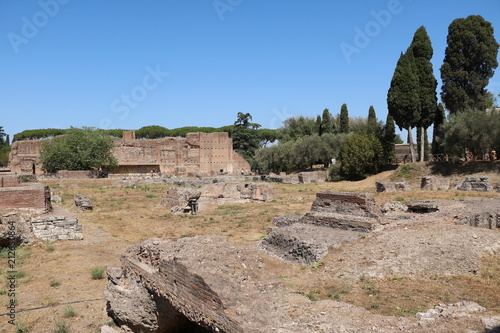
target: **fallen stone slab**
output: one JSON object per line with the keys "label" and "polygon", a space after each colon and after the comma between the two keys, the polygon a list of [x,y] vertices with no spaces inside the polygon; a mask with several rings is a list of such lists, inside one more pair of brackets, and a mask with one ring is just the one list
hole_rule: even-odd
{"label": "fallen stone slab", "polygon": [[263,239],[258,243],[257,247],[266,253],[293,264],[304,265],[312,265],[320,260],[327,254],[330,247],[338,247],[344,242],[356,240],[359,236],[359,232],[347,230],[335,229],[324,226],[319,226],[297,223],[296,224],[285,226],[272,231]]}
{"label": "fallen stone slab", "polygon": [[377,182],[375,183],[376,187],[376,190],[378,193],[385,192],[408,191],[412,190],[411,189],[407,182]]}
{"label": "fallen stone slab", "polygon": [[82,211],[86,211],[93,210],[93,204],[91,200],[87,197],[84,195],[80,194],[76,194],[75,197],[74,202],[77,209],[77,210]]}
{"label": "fallen stone slab", "polygon": [[380,218],[373,198],[363,193],[325,191],[317,193],[316,198],[313,203],[311,209],[301,220],[302,223],[306,223],[318,225],[323,225],[343,229],[359,231],[371,231],[380,225]]}
{"label": "fallen stone slab", "polygon": [[406,203],[409,212],[416,213],[430,213],[439,211],[439,206],[438,201],[434,200],[413,200]]}

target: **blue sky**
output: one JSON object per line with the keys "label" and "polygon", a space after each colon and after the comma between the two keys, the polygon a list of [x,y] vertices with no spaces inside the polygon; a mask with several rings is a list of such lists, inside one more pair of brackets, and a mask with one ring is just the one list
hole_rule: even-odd
{"label": "blue sky", "polygon": [[[171,128],[186,126],[220,126],[232,124],[238,112],[251,113],[254,121],[267,128],[279,128],[285,118],[296,115],[317,116],[327,107],[333,115],[338,114],[343,103],[347,104],[350,116],[366,118],[370,104],[374,106],[379,120],[385,121],[387,114],[386,96],[398,57],[408,47],[417,28],[424,24],[432,41],[434,50],[433,64],[436,77],[440,83],[439,68],[443,61],[448,25],[456,18],[480,14],[492,24],[500,42],[500,0],[452,1],[410,0],[357,1],[307,0],[112,0],[106,1],[86,0],[0,0],[0,124],[10,136],[26,129],[92,126],[96,127],[134,129],[149,125],[159,125]],[[489,88],[496,96],[500,91],[500,73],[490,80]]]}

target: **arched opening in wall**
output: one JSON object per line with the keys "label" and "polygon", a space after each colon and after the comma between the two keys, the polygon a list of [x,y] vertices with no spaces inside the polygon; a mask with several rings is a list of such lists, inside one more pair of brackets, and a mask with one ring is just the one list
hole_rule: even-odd
{"label": "arched opening in wall", "polygon": [[35,163],[32,163],[32,174],[35,175],[36,173],[36,167]]}

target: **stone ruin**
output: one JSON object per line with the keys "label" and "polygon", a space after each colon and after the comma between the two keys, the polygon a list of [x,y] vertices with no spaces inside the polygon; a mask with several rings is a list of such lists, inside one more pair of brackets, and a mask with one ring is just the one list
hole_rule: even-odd
{"label": "stone ruin", "polygon": [[201,193],[198,189],[182,187],[172,187],[167,190],[166,197],[161,200],[159,206],[169,209],[173,213],[189,213],[193,210],[193,206],[195,202],[197,202],[201,195]]}
{"label": "stone ruin", "polygon": [[488,181],[488,177],[483,176],[478,179],[475,177],[466,177],[464,181],[457,189],[463,191],[473,191],[490,192],[494,189],[493,188],[492,184]]}
{"label": "stone ruin", "polygon": [[216,205],[220,205],[236,203],[252,201],[259,201],[263,202],[272,201],[274,198],[274,188],[273,184],[263,183],[245,182],[247,183],[217,183],[205,185],[201,188],[202,194],[200,200],[200,205],[207,206]]}
{"label": "stone ruin", "polygon": [[27,182],[21,183],[19,176],[15,175],[0,175],[0,210],[17,209],[32,210],[40,212],[49,212],[52,208],[50,197],[50,191],[49,187],[43,184],[31,182]]}
{"label": "stone ruin", "polygon": [[[262,268],[262,262],[255,250],[236,246],[223,237],[217,236],[204,236],[181,239],[175,242],[158,239],[149,240],[131,247],[121,257],[122,267],[107,267],[108,279],[105,292],[108,313],[120,326],[136,332],[265,332],[267,327],[262,319],[262,312],[266,312],[270,315],[276,314],[275,322],[283,319],[278,308],[267,305],[265,300],[270,297],[278,299],[279,282]],[[221,260],[214,260],[214,253]]]}
{"label": "stone ruin", "polygon": [[385,192],[408,191],[412,190],[411,189],[407,182],[377,182],[375,183],[376,187],[376,190],[378,193]]}
{"label": "stone ruin", "polygon": [[[39,214],[21,213],[11,211],[0,216],[0,247],[6,247],[11,240],[17,245],[15,246],[30,244],[36,239],[47,241],[68,240],[79,240],[83,239],[83,234],[82,225],[78,223],[78,218],[68,211],[58,206],[54,206],[54,210],[52,212],[40,215]],[[9,234],[9,226],[16,225],[16,232],[13,240]]]}
{"label": "stone ruin", "polygon": [[75,207],[80,211],[89,211],[93,210],[93,204],[91,200],[87,197],[84,195],[80,194],[76,194],[74,199]]}
{"label": "stone ruin", "polygon": [[490,317],[478,303],[465,301],[453,304],[440,304],[428,311],[419,313],[415,318],[377,315],[363,308],[339,301],[329,300],[311,301],[306,297],[288,290],[278,278],[268,270],[273,263],[272,258],[264,259],[263,254],[254,248],[234,244],[222,236],[197,236],[171,241],[159,239],[151,239],[129,247],[121,258],[121,267],[107,267],[107,279],[105,292],[107,313],[119,327],[120,331],[145,332],[222,332],[233,333],[247,332],[258,333],[279,332],[283,333],[376,332],[457,332],[457,328],[497,329],[500,324],[500,317]]}
{"label": "stone ruin", "polygon": [[365,194],[356,193],[326,191],[317,193],[316,198],[312,205],[311,210],[305,216],[289,215],[276,217],[272,223],[278,227],[269,232],[267,236],[262,239],[257,246],[266,253],[294,264],[311,265],[323,258],[331,247],[339,247],[343,242],[356,240],[361,232],[372,231],[380,225],[380,219],[373,198]]}
{"label": "stone ruin", "polygon": [[[112,171],[117,174],[138,174],[142,175],[159,172],[165,175],[186,176],[199,174],[204,176],[224,174],[233,174],[248,173],[251,169],[247,161],[232,149],[232,140],[227,133],[187,133],[185,137],[171,137],[159,139],[135,139],[135,131],[125,131],[122,138],[114,139],[114,147],[112,151],[118,162],[118,167]],[[23,140],[12,143],[9,159],[9,166],[11,170],[19,174],[44,174],[40,160],[40,153],[43,140]],[[65,172],[60,176],[76,176]],[[86,172],[90,177],[94,176],[85,171]]]}
{"label": "stone ruin", "polygon": [[[0,210],[6,211],[0,218],[0,247],[8,246],[9,242],[12,241],[17,245],[31,244],[35,238],[50,241],[74,239],[83,239],[82,226],[78,223],[78,219],[68,211],[56,205],[52,205],[50,188],[43,184],[31,182],[21,183],[19,175],[0,175]],[[14,237],[9,233],[9,225],[15,225],[16,230]]]}
{"label": "stone ruin", "polygon": [[298,177],[299,184],[306,184],[318,182],[325,182],[327,179],[327,171],[323,170],[319,170],[317,171],[299,172]]}
{"label": "stone ruin", "polygon": [[193,212],[198,210],[198,206],[202,209],[208,208],[206,207],[254,201],[270,201],[274,199],[274,185],[266,183],[215,183],[203,185],[201,188],[179,187],[171,187],[167,192],[166,197],[164,197],[158,206],[170,209],[172,213],[186,213]]}
{"label": "stone ruin", "polygon": [[421,182],[421,190],[428,190],[432,191],[441,190],[447,191],[450,187],[450,182],[448,178],[441,178],[433,176],[425,176],[427,177],[422,177]]}
{"label": "stone ruin", "polygon": [[301,220],[302,223],[307,223],[317,225],[323,225],[341,229],[359,231],[365,232],[374,230],[380,223],[380,218],[373,198],[367,194],[351,192],[342,192],[324,191],[316,194],[316,198],[313,203],[311,209]]}

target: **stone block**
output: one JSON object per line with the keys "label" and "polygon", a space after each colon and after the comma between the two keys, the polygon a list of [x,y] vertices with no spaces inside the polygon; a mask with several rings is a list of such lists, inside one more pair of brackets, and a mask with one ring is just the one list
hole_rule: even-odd
{"label": "stone block", "polygon": [[450,187],[450,182],[448,178],[441,178],[433,176],[426,176],[421,179],[421,190],[448,190]]}
{"label": "stone block", "polygon": [[377,182],[375,183],[376,187],[376,190],[378,193],[385,192],[410,191],[411,189],[407,182]]}
{"label": "stone block", "polygon": [[313,203],[311,209],[301,220],[301,222],[319,225],[324,225],[336,228],[360,231],[371,231],[380,225],[380,221],[379,212],[372,197],[362,193],[340,192],[325,191],[317,193],[316,198]]}

